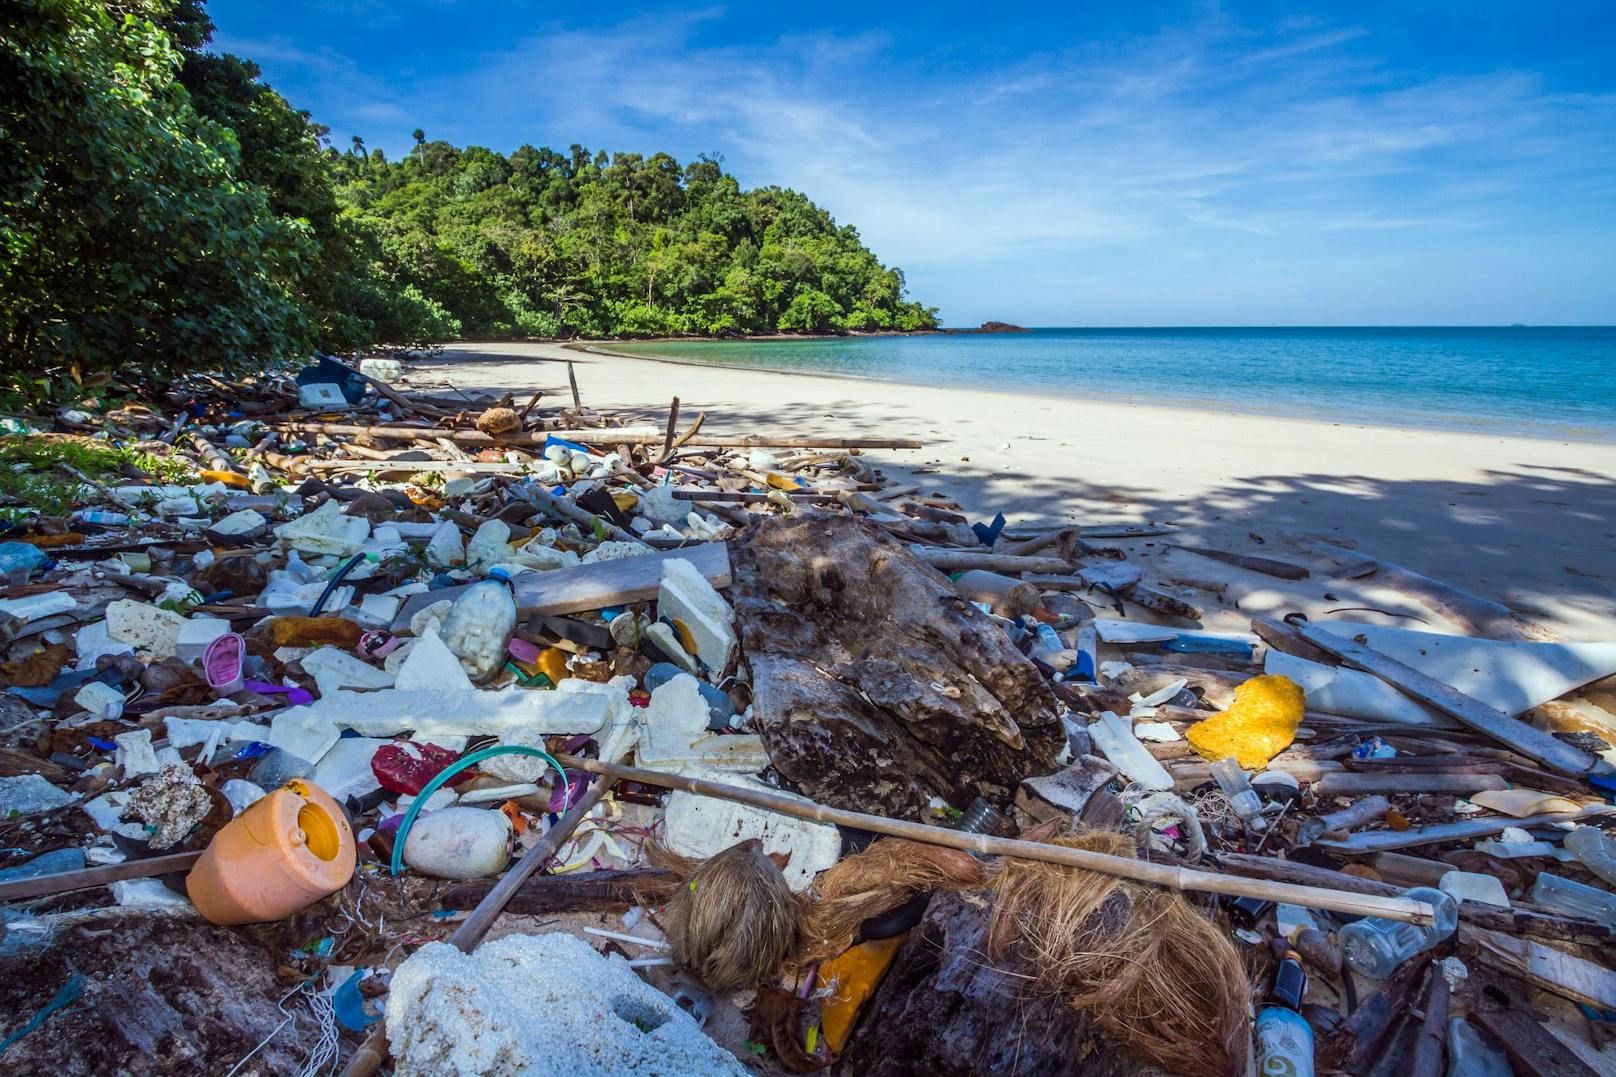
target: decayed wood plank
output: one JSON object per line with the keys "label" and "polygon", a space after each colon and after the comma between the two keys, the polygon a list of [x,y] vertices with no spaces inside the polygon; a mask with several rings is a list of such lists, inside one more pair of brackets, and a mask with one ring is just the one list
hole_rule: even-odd
{"label": "decayed wood plank", "polygon": [[1315,625],[1305,623],[1294,626],[1299,638],[1375,676],[1414,699],[1428,705],[1557,772],[1571,776],[1581,776],[1595,767],[1597,760],[1542,731],[1493,708],[1355,639],[1339,636]]}
{"label": "decayed wood plank", "polygon": [[1254,572],[1288,580],[1299,580],[1310,577],[1310,571],[1302,566],[1265,557],[1239,554],[1208,548],[1173,544],[1172,548],[1195,554],[1202,557]]}

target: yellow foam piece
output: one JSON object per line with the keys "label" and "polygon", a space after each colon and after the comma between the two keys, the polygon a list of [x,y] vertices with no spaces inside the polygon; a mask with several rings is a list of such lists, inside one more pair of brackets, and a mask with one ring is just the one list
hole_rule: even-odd
{"label": "yellow foam piece", "polygon": [[1305,693],[1295,682],[1283,675],[1260,675],[1236,687],[1234,702],[1226,711],[1191,725],[1185,734],[1192,748],[1207,759],[1218,760],[1232,756],[1247,770],[1264,768],[1272,758],[1292,743],[1304,713]]}

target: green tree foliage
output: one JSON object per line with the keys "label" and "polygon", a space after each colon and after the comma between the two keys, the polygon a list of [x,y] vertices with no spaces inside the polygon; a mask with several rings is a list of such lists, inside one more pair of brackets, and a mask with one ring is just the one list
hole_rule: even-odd
{"label": "green tree foliage", "polygon": [[905,299],[902,273],[879,263],[851,226],[842,226],[796,191],[773,187],[744,191],[716,160],[703,158],[684,166],[667,154],[596,153],[574,144],[567,153],[525,145],[507,157],[483,148],[430,141],[417,129],[411,153],[396,163],[358,143],[344,154],[331,153],[338,179],[337,196],[365,231],[377,237],[388,276],[439,310],[467,336],[581,336],[728,335],[777,332],[807,333],[932,328],[937,312]]}
{"label": "green tree foliage", "polygon": [[237,368],[306,348],[313,339],[302,301],[314,236],[308,223],[273,213],[263,189],[240,178],[240,150],[232,129],[198,115],[175,78],[182,57],[158,23],[169,11],[159,0],[125,0],[115,9],[92,0],[10,0],[0,31],[0,349],[6,357],[0,377],[14,390],[41,396],[66,381],[117,371],[130,378],[156,378],[185,367]]}

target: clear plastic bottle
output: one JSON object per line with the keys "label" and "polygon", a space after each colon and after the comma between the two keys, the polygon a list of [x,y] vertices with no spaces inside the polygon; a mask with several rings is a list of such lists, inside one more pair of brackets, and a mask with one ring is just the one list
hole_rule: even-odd
{"label": "clear plastic bottle", "polygon": [[1591,872],[1607,883],[1616,884],[1616,841],[1612,841],[1600,828],[1592,826],[1579,826],[1564,838],[1564,847],[1574,855]]}
{"label": "clear plastic bottle", "polygon": [[1212,776],[1229,801],[1232,808],[1246,825],[1254,829],[1262,829],[1263,821],[1261,817],[1262,800],[1252,787],[1245,772],[1236,759],[1229,757],[1213,763],[1210,768]]}
{"label": "clear plastic bottle", "polygon": [[1346,925],[1338,934],[1343,947],[1347,964],[1356,972],[1371,979],[1384,979],[1411,956],[1434,946],[1451,935],[1457,927],[1458,904],[1452,896],[1436,888],[1416,887],[1407,891],[1407,897],[1430,904],[1435,911],[1434,923],[1423,925],[1377,917],[1368,917]]}
{"label": "clear plastic bottle", "polygon": [[1572,917],[1596,921],[1616,928],[1616,894],[1547,872],[1539,872],[1531,894],[1535,903]]}
{"label": "clear plastic bottle", "polygon": [[315,768],[304,759],[280,748],[272,748],[254,764],[248,775],[249,780],[267,792],[277,789],[293,779],[312,779]]}

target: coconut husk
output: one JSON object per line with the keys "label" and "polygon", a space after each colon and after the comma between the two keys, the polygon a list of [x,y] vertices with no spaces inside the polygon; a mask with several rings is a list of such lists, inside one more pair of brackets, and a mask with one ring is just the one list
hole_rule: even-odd
{"label": "coconut husk", "polygon": [[[1103,1032],[1141,1060],[1171,1072],[1244,1073],[1249,1051],[1250,984],[1246,969],[1227,935],[1176,891],[1157,888],[1086,870],[1005,857],[992,878],[995,906],[987,940],[988,956],[995,961],[1015,944],[1034,971],[1033,990],[1058,995],[1089,1016]],[[1051,839],[1053,844],[1133,857],[1133,841],[1125,835],[1100,831],[1081,831]]]}
{"label": "coconut husk", "polygon": [[476,428],[486,434],[496,435],[517,430],[521,425],[520,417],[513,409],[506,407],[496,407],[485,410],[475,421]]}
{"label": "coconut husk", "polygon": [[666,905],[661,921],[675,961],[700,978],[707,987],[718,992],[741,990],[777,979],[797,937],[799,906],[779,867],[762,850],[759,840],[750,839],[727,849],[696,866]]}
{"label": "coconut husk", "polygon": [[840,861],[820,875],[815,894],[804,899],[799,945],[791,960],[792,966],[805,967],[828,960],[849,949],[863,921],[895,909],[919,894],[937,891],[979,889],[988,882],[980,861],[965,851],[889,837],[872,843],[869,847]]}

